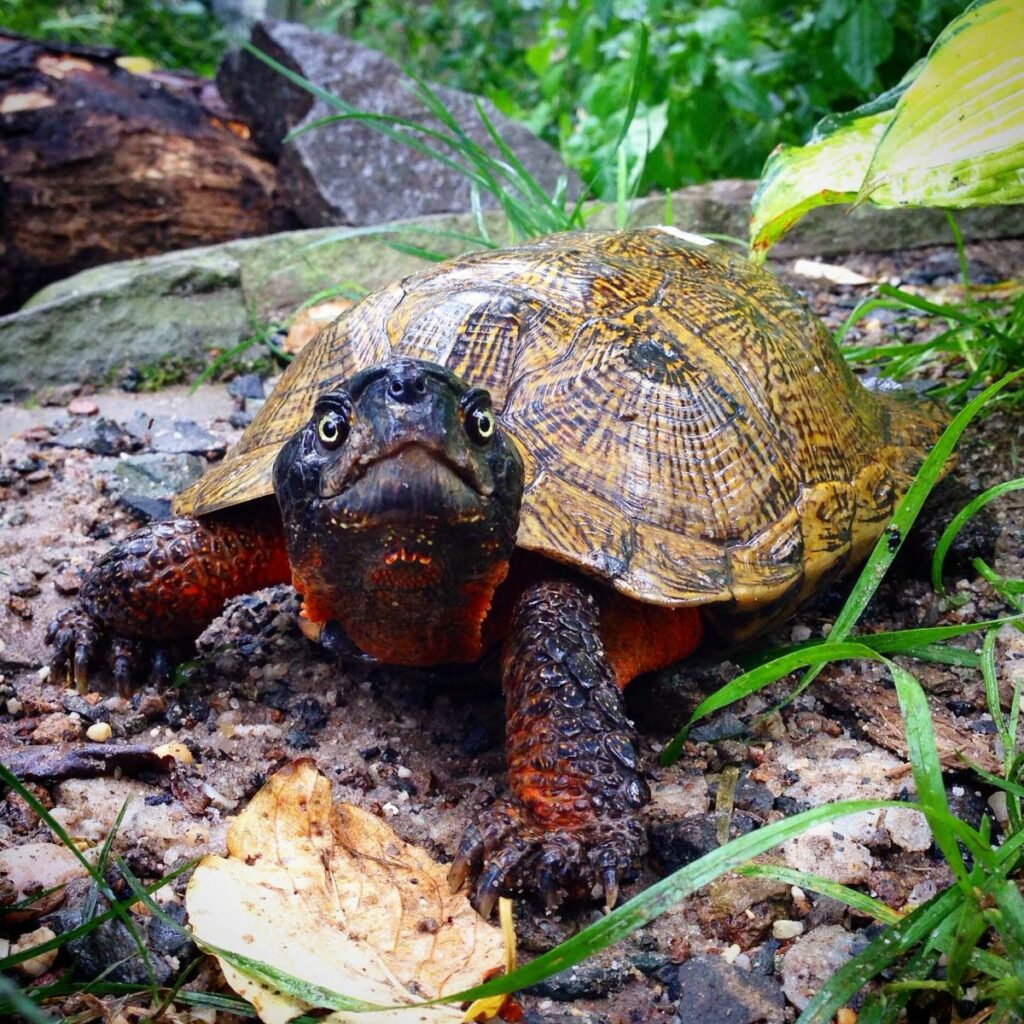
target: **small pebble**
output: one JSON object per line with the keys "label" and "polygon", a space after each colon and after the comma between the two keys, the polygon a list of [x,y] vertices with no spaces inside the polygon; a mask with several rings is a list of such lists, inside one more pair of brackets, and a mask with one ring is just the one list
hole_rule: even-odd
{"label": "small pebble", "polygon": [[66,409],[69,414],[74,415],[90,416],[95,415],[99,412],[99,406],[92,398],[85,396],[77,396],[67,404]]}
{"label": "small pebble", "polygon": [[773,937],[778,940],[783,941],[791,939],[801,934],[804,930],[804,925],[801,921],[786,920],[777,920],[773,923],[772,930]]}
{"label": "small pebble", "polygon": [[112,729],[109,723],[105,722],[96,722],[86,730],[86,737],[91,741],[99,743],[105,743],[112,737]]}
{"label": "small pebble", "polygon": [[170,757],[182,764],[189,764],[193,763],[193,756],[190,750],[184,743],[178,742],[171,742],[153,748],[153,753],[160,757]]}
{"label": "small pebble", "polygon": [[[30,977],[35,978],[43,974],[51,968],[59,954],[59,949],[52,949],[22,962],[16,965],[17,970]],[[20,936],[12,946],[10,951],[12,955],[17,954],[55,938],[56,934],[52,929],[44,926]]]}
{"label": "small pebble", "polygon": [[6,707],[7,713],[13,716],[17,716],[21,713],[23,706],[22,702],[16,698],[10,698],[6,703]]}

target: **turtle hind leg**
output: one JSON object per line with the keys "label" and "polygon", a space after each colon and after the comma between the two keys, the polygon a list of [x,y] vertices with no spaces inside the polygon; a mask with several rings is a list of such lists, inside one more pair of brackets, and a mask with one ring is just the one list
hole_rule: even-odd
{"label": "turtle hind leg", "polygon": [[101,557],[86,575],[77,600],[51,623],[46,637],[54,649],[51,668],[72,677],[79,690],[87,687],[90,669],[107,658],[120,691],[125,692],[150,669],[159,683],[167,680],[177,662],[191,649],[191,643],[220,611],[230,597],[291,579],[279,516],[271,502],[260,502],[226,513],[198,518],[181,517],[145,525]]}
{"label": "turtle hind leg", "polygon": [[507,705],[507,749],[511,797],[498,800],[467,830],[448,879],[458,889],[471,874],[476,877],[473,898],[478,910],[487,917],[501,892],[539,892],[550,907],[566,897],[577,899],[603,894],[607,906],[616,902],[620,878],[631,872],[647,847],[647,835],[637,813],[649,800],[632,727],[625,714],[622,694],[601,638],[599,604],[586,586],[570,579],[538,584],[527,589],[516,605],[501,664]]}

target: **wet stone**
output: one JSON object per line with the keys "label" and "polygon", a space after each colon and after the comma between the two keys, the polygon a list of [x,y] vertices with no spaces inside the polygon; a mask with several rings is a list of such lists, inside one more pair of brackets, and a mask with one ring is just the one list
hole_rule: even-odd
{"label": "wet stone", "polygon": [[224,452],[227,443],[189,419],[155,416],[139,411],[126,424],[127,431],[140,442],[156,452],[168,454],[189,454],[200,455],[210,452]]}
{"label": "wet stone", "polygon": [[309,733],[320,731],[328,722],[328,713],[316,698],[306,697],[295,702],[291,709],[292,714],[296,717],[302,730]]}
{"label": "wet stone", "polygon": [[725,711],[714,716],[711,720],[692,729],[690,733],[690,739],[695,742],[714,742],[746,733],[746,727],[739,717],[731,712]]}
{"label": "wet stone", "polygon": [[261,399],[265,398],[263,379],[257,374],[246,374],[237,376],[227,383],[227,393],[233,397],[245,399]]}
{"label": "wet stone", "polygon": [[[158,985],[169,984],[181,970],[178,958],[169,958],[151,945],[151,937],[147,934],[149,968],[141,957],[135,940],[121,921],[115,919],[104,922],[85,934],[66,942],[62,949],[80,977],[87,979],[103,978],[108,981],[135,984],[144,984],[150,982],[149,967],[153,970],[154,979]],[[59,935],[84,924],[85,893],[81,887],[76,887],[75,895],[80,897],[69,908],[51,915],[47,921]],[[108,910],[108,903],[101,897],[96,902],[96,914]],[[69,904],[74,899],[69,885]]]}
{"label": "wet stone", "polygon": [[84,420],[53,438],[50,444],[71,449],[82,449],[98,455],[109,456],[115,455],[128,451],[137,446],[135,439],[114,421],[102,418]]}
{"label": "wet stone", "polygon": [[530,995],[562,1001],[601,998],[622,988],[633,975],[632,967],[627,963],[614,960],[606,963],[585,962],[561,972],[527,989]]}
{"label": "wet stone", "polygon": [[670,998],[678,1000],[674,1024],[692,1024],[696,1021],[725,1022],[732,1024],[779,1024],[785,1019],[785,1000],[777,982],[770,977],[729,964],[721,957],[697,955],[678,967],[672,977],[666,970],[658,973],[666,984]]}
{"label": "wet stone", "polygon": [[289,747],[299,750],[304,750],[311,749],[317,745],[315,738],[308,732],[304,730],[296,728],[288,731],[285,737],[285,741]]}
{"label": "wet stone", "polygon": [[205,462],[200,456],[189,454],[154,454],[146,453],[124,457],[111,464],[96,466],[97,471],[109,473],[115,488],[122,493],[133,495],[136,502],[139,497],[161,499],[168,499],[182,490],[201,476],[205,469]]}
{"label": "wet stone", "polygon": [[[661,861],[666,871],[671,871],[690,863],[719,846],[715,813],[690,815],[685,818],[655,823],[650,829],[650,838],[652,849]],[[739,810],[731,816],[729,839],[746,834],[755,829],[758,823],[748,814]]]}
{"label": "wet stone", "polygon": [[865,947],[869,941],[867,937],[850,933],[838,925],[825,925],[816,928],[797,939],[784,955],[780,971],[785,995],[801,1011],[831,975]]}
{"label": "wet stone", "polygon": [[164,498],[155,498],[133,493],[122,493],[116,500],[117,504],[124,508],[136,519],[143,523],[163,520],[169,518],[171,514],[171,500]]}

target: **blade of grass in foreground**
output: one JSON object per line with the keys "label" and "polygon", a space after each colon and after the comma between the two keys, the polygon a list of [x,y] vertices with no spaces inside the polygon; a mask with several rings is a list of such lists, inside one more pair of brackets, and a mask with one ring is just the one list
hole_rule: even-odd
{"label": "blade of grass in foreground", "polygon": [[951,520],[940,537],[933,555],[931,576],[934,589],[941,594],[945,593],[942,577],[944,561],[950,547],[966,522],[983,507],[1000,496],[1018,490],[1024,489],[1024,478],[1016,478],[993,486],[975,497]]}
{"label": "blade of grass in foreground", "polygon": [[857,912],[886,924],[897,924],[904,916],[878,900],[842,884],[811,874],[781,865],[771,864],[749,864],[736,868],[735,873],[742,876],[764,878],[815,892],[848,906]]}

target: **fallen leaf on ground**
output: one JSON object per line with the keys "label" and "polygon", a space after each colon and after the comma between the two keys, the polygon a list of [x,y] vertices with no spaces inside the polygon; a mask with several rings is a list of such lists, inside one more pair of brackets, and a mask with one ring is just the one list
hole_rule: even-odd
{"label": "fallen leaf on ground", "polygon": [[[466,989],[482,981],[504,962],[501,932],[481,919],[463,895],[449,893],[445,869],[422,850],[401,841],[381,819],[348,804],[331,805],[330,783],[309,759],[301,759],[275,774],[228,829],[228,857],[206,857],[197,868],[187,890],[186,905],[193,930],[199,942],[244,956],[304,981],[310,988],[261,980],[224,955],[216,956],[231,987],[251,1003],[266,1024],[282,1024],[317,1004],[313,986],[377,1005],[402,1006]],[[433,1024],[456,1024],[463,1016],[455,1006],[411,1007],[383,1012],[334,1011],[325,1019],[365,1024],[421,1021]]]}
{"label": "fallen leaf on ground", "polygon": [[293,355],[298,353],[323,329],[354,304],[350,299],[336,299],[299,310],[289,329],[283,345],[285,352]]}

